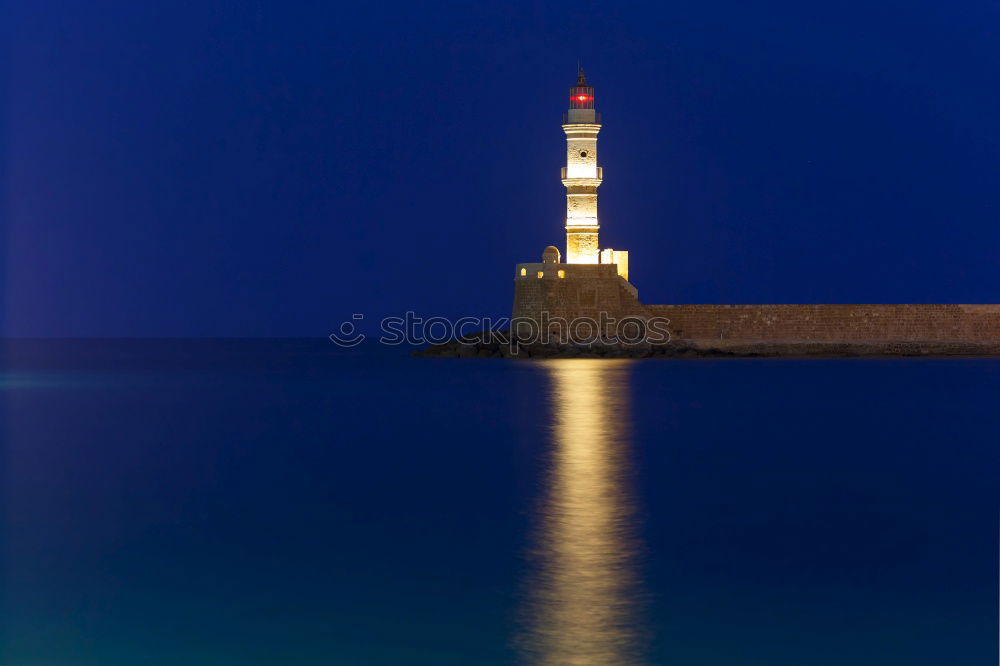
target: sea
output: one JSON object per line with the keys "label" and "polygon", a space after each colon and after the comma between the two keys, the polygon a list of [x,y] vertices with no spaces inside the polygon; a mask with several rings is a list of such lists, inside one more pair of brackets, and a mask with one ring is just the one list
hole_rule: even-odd
{"label": "sea", "polygon": [[524,664],[710,666],[968,666],[997,664],[1000,465],[1000,359],[567,359],[533,360],[411,358],[407,348],[367,345],[344,350],[323,339],[121,340],[8,340],[0,343],[0,664],[7,666],[213,665],[480,666]]}

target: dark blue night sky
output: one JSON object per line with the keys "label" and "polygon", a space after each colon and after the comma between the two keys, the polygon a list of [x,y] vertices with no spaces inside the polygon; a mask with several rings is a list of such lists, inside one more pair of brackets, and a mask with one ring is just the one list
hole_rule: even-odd
{"label": "dark blue night sky", "polygon": [[1000,6],[995,2],[705,2],[363,3],[246,1],[20,1],[10,3],[1,22],[5,56],[2,112],[3,334],[21,336],[324,335],[356,311],[372,319],[409,310],[428,315],[501,315],[509,312],[514,262],[535,260],[547,243],[563,244],[564,190],[558,178],[565,152],[560,117],[579,57],[587,70],[605,121],[600,143],[602,245],[631,250],[632,279],[646,302],[1000,302],[1000,215],[996,204],[1000,150]]}

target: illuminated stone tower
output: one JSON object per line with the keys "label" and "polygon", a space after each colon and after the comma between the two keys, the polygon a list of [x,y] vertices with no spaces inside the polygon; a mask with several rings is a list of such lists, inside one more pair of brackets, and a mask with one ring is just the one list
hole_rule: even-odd
{"label": "illuminated stone tower", "polygon": [[601,128],[601,120],[594,107],[594,89],[587,83],[584,71],[580,67],[576,85],[570,88],[570,104],[562,125],[567,141],[567,164],[562,170],[562,182],[566,188],[567,198],[566,230],[567,234],[566,262],[572,264],[600,264],[600,248],[598,240],[599,224],[597,214],[597,189],[602,183],[602,169],[597,166],[597,136]]}
{"label": "illuminated stone tower", "polygon": [[550,245],[542,252],[542,262],[520,263],[515,266],[515,292],[513,317],[541,321],[541,314],[572,319],[582,313],[594,316],[601,312],[632,313],[632,304],[638,304],[638,292],[629,281],[629,255],[627,251],[600,247],[598,238],[597,191],[603,180],[602,169],[597,166],[597,136],[601,128],[601,119],[594,109],[594,89],[587,83],[583,70],[579,69],[577,82],[570,90],[570,106],[561,124],[567,139],[567,160],[562,172],[562,182],[566,188],[567,208],[565,223],[567,242],[564,262],[558,248]]}

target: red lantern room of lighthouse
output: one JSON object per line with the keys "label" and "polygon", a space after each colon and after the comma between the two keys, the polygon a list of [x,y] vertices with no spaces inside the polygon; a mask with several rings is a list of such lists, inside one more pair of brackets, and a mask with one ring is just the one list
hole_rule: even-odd
{"label": "red lantern room of lighthouse", "polygon": [[563,115],[563,124],[574,124],[578,123],[593,124],[601,124],[600,114],[595,111],[595,97],[594,88],[588,84],[584,71],[580,67],[576,84],[569,89],[569,103],[568,112]]}
{"label": "red lantern room of lighthouse", "polygon": [[570,88],[570,109],[594,109],[594,88],[588,85],[583,69],[581,67],[578,72],[578,79],[575,86]]}

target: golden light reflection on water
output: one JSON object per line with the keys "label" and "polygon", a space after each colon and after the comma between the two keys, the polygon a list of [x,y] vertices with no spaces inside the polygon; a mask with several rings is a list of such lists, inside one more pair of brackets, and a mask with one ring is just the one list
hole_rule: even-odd
{"label": "golden light reflection on water", "polygon": [[523,634],[520,643],[525,663],[598,666],[641,663],[644,632],[641,615],[641,587],[637,569],[639,545],[635,528],[635,504],[631,487],[629,386],[630,360],[563,359],[542,362],[551,382],[550,407],[552,414],[551,458],[545,482],[544,497],[538,509],[531,574],[526,590]]}

